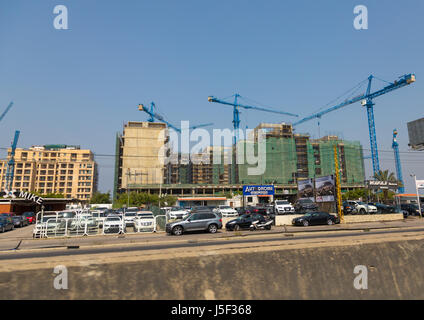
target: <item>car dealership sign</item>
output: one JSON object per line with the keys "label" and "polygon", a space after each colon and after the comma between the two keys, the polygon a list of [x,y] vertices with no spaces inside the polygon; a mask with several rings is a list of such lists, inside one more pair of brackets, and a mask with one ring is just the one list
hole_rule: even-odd
{"label": "car dealership sign", "polygon": [[383,181],[368,181],[368,184],[369,188],[384,189],[396,189],[399,187],[397,183],[393,182]]}
{"label": "car dealership sign", "polygon": [[14,190],[8,191],[10,190],[4,190],[4,194],[3,197],[6,198],[10,198],[14,199],[19,198],[28,200],[40,205],[43,203],[44,199],[41,197],[31,193],[22,191],[18,192]]}
{"label": "car dealership sign", "polygon": [[243,195],[246,196],[265,195],[274,195],[275,193],[274,186],[272,185],[253,185],[251,186],[243,186]]}

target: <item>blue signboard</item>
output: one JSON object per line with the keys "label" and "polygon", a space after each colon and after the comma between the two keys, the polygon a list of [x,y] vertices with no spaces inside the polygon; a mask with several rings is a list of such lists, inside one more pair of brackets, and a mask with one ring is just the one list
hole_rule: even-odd
{"label": "blue signboard", "polygon": [[274,195],[275,193],[274,186],[272,185],[253,185],[251,186],[243,186],[243,195],[246,196],[265,195]]}

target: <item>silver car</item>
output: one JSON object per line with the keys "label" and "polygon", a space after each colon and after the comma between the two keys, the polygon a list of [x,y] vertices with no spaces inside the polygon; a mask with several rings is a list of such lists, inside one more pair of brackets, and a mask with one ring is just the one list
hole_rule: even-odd
{"label": "silver car", "polygon": [[170,234],[177,235],[181,235],[185,232],[194,231],[206,231],[211,233],[215,233],[222,228],[222,219],[215,213],[210,210],[194,210],[191,214],[182,220],[166,224],[166,232]]}

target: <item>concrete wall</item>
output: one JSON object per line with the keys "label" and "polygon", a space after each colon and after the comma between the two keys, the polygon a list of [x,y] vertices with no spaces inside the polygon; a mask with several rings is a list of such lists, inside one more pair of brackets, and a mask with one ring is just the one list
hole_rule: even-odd
{"label": "concrete wall", "polygon": [[403,220],[404,218],[402,213],[398,213],[396,214],[383,214],[361,215],[345,215],[344,218],[344,222],[347,223],[352,223],[371,222],[390,221]]}
{"label": "concrete wall", "polygon": [[[141,257],[134,261],[127,261],[123,259],[113,263],[90,259],[75,261],[73,266],[68,266],[69,284],[68,290],[57,290],[53,288],[53,281],[56,275],[53,271],[54,264],[47,266],[30,264],[21,265],[19,270],[15,270],[10,263],[0,269],[0,299],[168,299],[172,300],[189,299],[424,299],[424,243],[422,238],[415,240],[332,246],[318,246],[302,248],[261,250],[218,254],[213,251],[200,253],[194,256],[184,256],[184,252],[177,250],[167,258]],[[354,288],[353,283],[356,276],[353,269],[358,265],[365,265],[368,271],[368,290],[358,290]],[[34,270],[24,270],[30,267]]]}
{"label": "concrete wall", "polygon": [[[390,221],[403,220],[404,218],[402,213],[398,214],[384,214],[362,215],[344,215],[344,223],[354,223],[371,222]],[[276,226],[292,225],[292,220],[295,218],[303,216],[304,215],[277,215],[276,218]]]}

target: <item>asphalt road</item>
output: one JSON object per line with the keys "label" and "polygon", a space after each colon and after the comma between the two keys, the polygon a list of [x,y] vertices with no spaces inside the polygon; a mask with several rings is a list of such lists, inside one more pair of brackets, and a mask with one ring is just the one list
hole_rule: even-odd
{"label": "asphalt road", "polygon": [[[302,227],[274,227],[269,231],[264,230],[256,231],[228,232],[224,229],[214,235],[202,232],[187,234],[179,237],[166,235],[165,233],[129,234],[122,236],[113,235],[66,238],[32,239],[32,226],[16,229],[12,231],[0,234],[0,255],[0,259],[7,259],[1,253],[14,252],[14,257],[23,257],[23,253],[37,256],[42,253],[34,251],[38,249],[56,249],[54,255],[59,253],[65,255],[108,252],[119,252],[137,250],[149,250],[165,248],[203,246],[208,245],[225,240],[227,244],[254,241],[253,237],[260,237],[260,240],[273,241],[290,240],[290,236],[295,235],[295,239],[321,238],[329,233],[333,233],[332,237],[337,238],[349,232],[354,236],[363,235],[365,230],[369,234],[381,233],[402,232],[413,228],[424,232],[424,219],[410,218],[400,221],[364,223]],[[67,249],[76,247],[80,249]]]}

